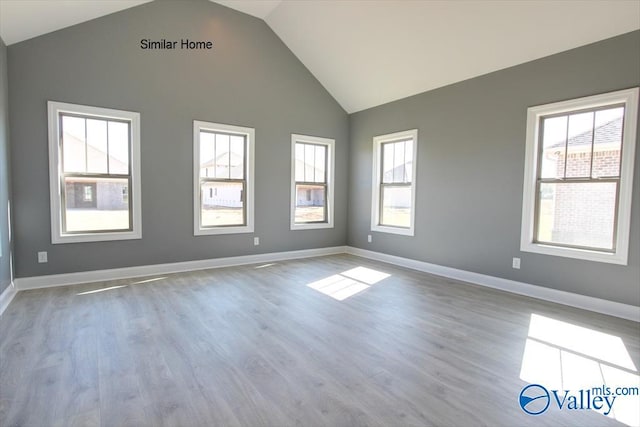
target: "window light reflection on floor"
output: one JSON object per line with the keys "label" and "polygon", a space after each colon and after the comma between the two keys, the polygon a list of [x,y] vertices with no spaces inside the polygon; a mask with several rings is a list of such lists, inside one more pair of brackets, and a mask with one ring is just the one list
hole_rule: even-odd
{"label": "window light reflection on floor", "polygon": [[[520,378],[529,383],[542,385],[549,390],[568,390],[575,391],[605,386],[609,387],[613,390],[617,387],[640,387],[640,377],[627,349],[620,337],[532,313],[522,362]],[[608,416],[629,426],[640,426],[640,396],[618,396]],[[605,410],[596,411],[603,414]]]}
{"label": "window light reflection on floor", "polygon": [[117,286],[113,286],[105,288],[101,288],[89,291],[81,292],[76,295],[85,295],[103,292],[121,288],[125,288],[129,285],[119,285]]}
{"label": "window light reflection on floor", "polygon": [[369,288],[374,284],[390,276],[389,274],[363,267],[357,267],[338,274],[333,275],[317,281],[307,284],[307,286],[333,298],[339,301],[342,301]]}
{"label": "window light reflection on floor", "polygon": [[104,292],[117,289],[124,288],[130,285],[134,285],[154,282],[166,279],[167,275],[162,277],[155,277],[146,279],[142,279],[137,281],[132,282],[126,285],[117,285],[109,287],[101,288],[96,289],[88,291],[78,293],[77,295],[85,295]]}
{"label": "window light reflection on floor", "polygon": [[140,284],[153,282],[163,280],[167,278],[166,276],[164,277],[158,277],[140,280],[135,282],[130,283],[133,284]]}
{"label": "window light reflection on floor", "polygon": [[255,267],[255,269],[260,269],[270,267],[276,265],[275,263],[269,263],[261,265]]}

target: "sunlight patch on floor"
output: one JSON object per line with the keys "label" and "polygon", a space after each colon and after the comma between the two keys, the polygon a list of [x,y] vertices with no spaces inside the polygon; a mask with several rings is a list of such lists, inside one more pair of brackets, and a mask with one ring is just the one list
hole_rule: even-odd
{"label": "sunlight patch on floor", "polygon": [[312,283],[307,284],[307,286],[339,301],[342,301],[369,288],[374,284],[389,277],[389,274],[363,267],[357,267],[341,273],[330,276]]}
{"label": "sunlight patch on floor", "polygon": [[556,320],[543,316],[532,314],[529,331],[529,337],[578,353],[618,366],[635,371],[637,370],[621,338],[591,329]]}
{"label": "sunlight patch on floor", "polygon": [[[573,392],[600,387],[610,387],[612,391],[619,387],[640,387],[640,377],[628,351],[620,337],[532,313],[522,362],[520,378],[529,383],[542,385],[549,390],[569,390]],[[607,416],[630,426],[640,426],[640,396],[617,396],[611,411]],[[604,408],[596,412],[604,414]]]}

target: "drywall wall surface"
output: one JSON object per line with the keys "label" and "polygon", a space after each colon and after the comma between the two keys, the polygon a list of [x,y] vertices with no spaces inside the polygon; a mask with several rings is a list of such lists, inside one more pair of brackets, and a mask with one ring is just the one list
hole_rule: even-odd
{"label": "drywall wall surface", "polygon": [[[263,21],[206,0],[185,1],[156,1],[8,46],[10,124],[12,131],[12,168],[15,220],[15,277],[23,277],[121,267],[343,245],[346,241],[348,126],[348,115]],[[50,100],[140,112],[141,121],[142,239],[93,243],[52,244],[50,232],[46,102]],[[255,233],[194,237],[193,232],[193,119],[255,128]],[[329,230],[290,231],[290,160],[292,132],[336,139],[335,227]],[[212,42],[212,49],[142,49],[141,39],[177,41],[180,48],[182,39]],[[37,251],[48,251],[47,264],[37,264]],[[260,237],[260,246],[254,246],[254,237]]]}
{"label": "drywall wall surface", "polygon": [[[624,266],[520,252],[520,239],[527,107],[632,87],[640,85],[640,32],[637,31],[414,96],[350,115],[349,245],[441,265],[524,282],[634,305],[640,304],[640,149],[636,150],[629,260],[628,265]],[[372,180],[372,137],[414,128],[419,132],[415,237],[370,232]],[[512,269],[512,257],[521,257],[521,270]],[[373,242],[367,243],[367,234],[372,234]]]}
{"label": "drywall wall surface", "polygon": [[10,238],[9,206],[11,201],[10,180],[9,143],[8,97],[7,60],[7,49],[1,38],[0,40],[0,293],[5,290],[12,280],[12,273],[11,256],[12,250]]}

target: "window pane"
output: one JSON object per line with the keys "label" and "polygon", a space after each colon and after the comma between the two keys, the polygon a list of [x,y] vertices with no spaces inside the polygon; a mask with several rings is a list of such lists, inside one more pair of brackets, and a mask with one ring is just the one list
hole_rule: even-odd
{"label": "window pane", "polygon": [[85,184],[84,187],[84,201],[87,202],[92,202],[94,197],[93,194],[93,185]]}
{"label": "window pane", "polygon": [[315,150],[313,145],[309,144],[304,144],[305,155],[304,166],[304,182],[314,182],[315,170],[314,166],[315,160]]}
{"label": "window pane", "polygon": [[325,169],[325,165],[326,153],[327,147],[322,145],[315,145],[315,177],[314,182],[324,183],[326,182]]}
{"label": "window pane", "polygon": [[245,138],[241,136],[230,136],[230,178],[235,179],[244,179],[244,154]]}
{"label": "window pane", "polygon": [[405,141],[405,164],[406,182],[412,182],[412,177],[413,155],[413,140]]}
{"label": "window pane", "polygon": [[591,154],[593,134],[593,124],[594,112],[588,112],[586,113],[576,114],[569,116],[568,131],[569,129],[566,160],[566,177],[590,177],[591,171]]}
{"label": "window pane", "polygon": [[296,185],[296,195],[295,218],[295,223],[326,222],[325,211],[326,190],[324,185]]}
{"label": "window pane", "polygon": [[609,250],[613,249],[614,225],[617,183],[605,183],[592,182],[588,183],[544,183],[540,185],[537,241]]}
{"label": "window pane", "polygon": [[130,124],[122,122],[108,122],[109,158],[109,173],[114,174],[129,174],[129,161]]}
{"label": "window pane", "polygon": [[87,119],[86,121],[87,155],[87,172],[104,174],[108,173],[107,162],[107,122],[103,120]]}
{"label": "window pane", "polygon": [[78,172],[82,173],[86,172],[85,118],[66,116],[62,116],[63,148],[63,164],[64,172]]}
{"label": "window pane", "polygon": [[541,178],[564,178],[566,138],[568,118],[567,116],[556,117],[543,119],[543,128],[542,153],[541,158],[542,162],[541,169]]}
{"label": "window pane", "polygon": [[[66,232],[130,230],[128,196],[128,179],[88,178],[81,178],[67,177],[65,181],[65,219]],[[127,198],[123,199],[123,194],[127,194]]]}
{"label": "window pane", "polygon": [[595,117],[595,134],[593,152],[592,178],[620,176],[620,164],[622,140],[622,133],[624,109],[623,107],[597,111]]}
{"label": "window pane", "polygon": [[394,143],[383,143],[382,146],[383,169],[382,170],[382,183],[392,183],[394,176]]}
{"label": "window pane", "polygon": [[382,194],[382,210],[380,224],[384,225],[410,228],[411,197],[411,186],[396,187],[388,186],[382,186],[381,190]]}
{"label": "window pane", "polygon": [[200,177],[215,177],[215,149],[214,151],[215,143],[215,134],[208,132],[200,132]]}
{"label": "window pane", "polygon": [[393,144],[394,148],[394,153],[393,176],[393,182],[400,183],[405,182],[405,167],[404,169],[405,161],[405,156],[404,158],[405,150],[405,142],[398,142]]}
{"label": "window pane", "polygon": [[220,134],[216,134],[215,137],[216,141],[215,146],[215,178],[221,178],[226,179],[230,178],[230,172],[229,168],[230,162],[230,158],[229,135]]}
{"label": "window pane", "polygon": [[295,146],[295,181],[304,181],[304,155],[305,151],[304,148],[304,144],[296,143]]}
{"label": "window pane", "polygon": [[244,225],[243,200],[244,184],[235,182],[207,182],[201,184],[201,219],[203,227],[217,226]]}

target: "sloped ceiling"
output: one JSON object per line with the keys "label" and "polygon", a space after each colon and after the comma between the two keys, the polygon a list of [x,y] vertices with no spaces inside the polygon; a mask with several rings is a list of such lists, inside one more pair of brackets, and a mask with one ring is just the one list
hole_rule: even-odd
{"label": "sloped ceiling", "polygon": [[[405,0],[228,0],[216,2],[264,20],[346,110],[351,113],[504,68],[635,30],[640,29],[640,1],[612,0],[604,1],[512,0],[409,1]],[[0,0],[0,35],[7,45],[143,3],[148,0],[115,0],[105,1],[83,0]]]}
{"label": "sloped ceiling", "polygon": [[153,0],[20,0],[0,0],[0,36],[5,43],[9,45],[70,26],[148,2]]}

